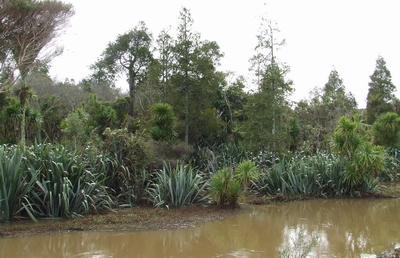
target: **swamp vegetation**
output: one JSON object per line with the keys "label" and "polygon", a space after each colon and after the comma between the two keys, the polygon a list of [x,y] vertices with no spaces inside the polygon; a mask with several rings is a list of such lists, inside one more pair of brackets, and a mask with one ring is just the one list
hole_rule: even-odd
{"label": "swamp vegetation", "polygon": [[[74,12],[72,5],[56,1],[6,0],[0,9],[0,62],[0,223],[20,220],[67,219],[46,224],[44,228],[30,224],[26,234],[72,230],[165,228],[158,221],[182,217],[192,223],[232,216],[242,211],[228,208],[237,207],[238,202],[265,203],[270,201],[315,198],[358,198],[368,196],[397,196],[397,188],[384,186],[396,181],[399,173],[400,127],[400,101],[394,94],[396,88],[391,81],[391,74],[383,58],[379,56],[369,84],[366,109],[358,108],[353,95],[347,92],[339,73],[334,68],[329,74],[327,84],[311,91],[309,98],[295,103],[288,99],[294,90],[292,81],[288,80],[289,66],[278,59],[275,49],[285,41],[278,41],[279,31],[269,20],[262,19],[254,56],[250,58],[250,68],[254,73],[253,84],[242,76],[217,70],[223,54],[216,42],[202,39],[192,28],[193,20],[188,9],[182,7],[175,39],[164,29],[155,40],[144,21],[109,44],[91,68],[92,73],[78,83],[73,80],[55,81],[48,76],[50,57],[56,56],[57,50],[45,60],[39,54],[62,30]],[[127,76],[129,92],[124,94],[114,86],[119,75]],[[0,236],[23,234],[23,229],[16,227],[1,227]],[[45,31],[40,37],[31,37]],[[36,44],[20,44],[31,41]]]}

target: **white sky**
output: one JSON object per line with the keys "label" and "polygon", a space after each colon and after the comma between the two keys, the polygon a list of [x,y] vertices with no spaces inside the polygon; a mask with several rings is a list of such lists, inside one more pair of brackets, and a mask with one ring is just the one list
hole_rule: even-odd
{"label": "white sky", "polygon": [[[343,80],[347,90],[354,94],[360,108],[365,107],[368,88],[369,77],[374,71],[376,58],[380,55],[385,59],[392,76],[393,83],[400,89],[400,38],[399,32],[400,18],[399,12],[400,4],[397,0],[251,0],[244,1],[212,0],[193,1],[186,0],[148,0],[144,1],[124,0],[63,0],[74,5],[76,13],[71,19],[70,26],[64,35],[59,38],[59,44],[64,46],[64,53],[53,60],[50,75],[61,81],[67,78],[78,81],[90,74],[89,66],[95,62],[109,42],[114,41],[119,34],[123,34],[137,25],[139,20],[143,20],[156,39],[162,29],[171,27],[171,34],[175,33],[179,23],[179,13],[183,7],[189,8],[194,22],[194,30],[200,33],[202,40],[216,41],[225,55],[221,62],[220,71],[233,71],[248,78],[252,75],[248,70],[250,66],[248,61],[254,53],[253,49],[257,42],[256,37],[263,16],[277,22],[280,31],[279,38],[286,38],[286,45],[276,53],[277,57],[288,64],[291,70],[288,76],[294,83],[295,91],[290,99],[297,101],[307,97],[310,90],[317,86],[321,87],[327,82],[330,71],[335,67]],[[125,84],[122,80],[119,84],[123,88]],[[400,90],[396,95],[400,98]]]}

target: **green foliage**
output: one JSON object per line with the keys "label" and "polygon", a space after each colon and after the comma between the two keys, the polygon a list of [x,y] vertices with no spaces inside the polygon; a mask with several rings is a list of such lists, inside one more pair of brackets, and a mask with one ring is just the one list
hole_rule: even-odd
{"label": "green foliage", "polygon": [[328,82],[322,88],[316,88],[310,92],[310,96],[308,100],[306,99],[300,101],[295,108],[295,116],[298,120],[301,131],[301,138],[303,141],[303,150],[314,154],[318,150],[329,151],[330,148],[331,136],[336,127],[336,123],[341,116],[351,116],[357,107],[357,103],[354,97],[351,93],[346,93],[345,85],[340,77],[338,72],[334,69],[329,74]]}
{"label": "green foliage", "polygon": [[366,140],[364,136],[358,133],[358,129],[361,121],[357,119],[353,120],[347,117],[343,116],[339,120],[336,128],[333,134],[333,150],[345,157],[351,159],[355,156],[357,150],[363,143]]}
{"label": "green foliage", "polygon": [[171,91],[168,95],[168,101],[173,107],[178,119],[178,123],[177,130],[183,141],[187,144],[194,145],[205,139],[209,142],[209,139],[215,140],[215,134],[211,134],[215,128],[216,122],[216,112],[213,112],[213,102],[216,98],[218,93],[218,86],[223,83],[224,75],[216,71],[220,58],[223,56],[217,43],[212,41],[200,41],[200,35],[192,30],[193,22],[190,11],[183,7],[179,17],[180,21],[174,46],[172,48],[172,58],[174,65],[169,81],[165,82]]}
{"label": "green foliage", "polygon": [[104,186],[101,172],[94,169],[90,170],[87,161],[79,154],[74,150],[61,146],[55,146],[48,144],[38,144],[27,149],[26,154],[27,165],[30,169],[39,172],[34,189],[30,192],[29,197],[33,204],[32,205],[35,209],[34,214],[39,216],[54,217],[77,217],[86,215],[104,209],[110,209],[113,204],[113,202],[107,191],[107,187]]}
{"label": "green foliage", "polygon": [[363,171],[367,176],[371,176],[375,177],[377,176],[386,169],[386,163],[388,156],[386,150],[381,146],[374,145],[370,142],[365,142],[361,147],[358,154],[355,158],[355,162],[357,165],[358,170]]}
{"label": "green foliage", "polygon": [[222,144],[217,146],[213,148],[203,147],[198,146],[190,156],[188,159],[190,160],[191,164],[199,168],[205,178],[209,178],[215,174],[216,172],[225,167],[230,167],[240,163],[245,160],[247,160],[250,158],[250,154],[246,151],[239,145],[230,143],[231,144]]}
{"label": "green foliage", "polygon": [[258,42],[255,48],[255,53],[250,60],[251,65],[251,69],[254,73],[256,78],[255,83],[257,87],[257,91],[248,98],[248,102],[244,107],[244,113],[247,119],[240,129],[240,132],[243,137],[243,143],[246,148],[253,150],[261,149],[263,146],[267,146],[272,152],[276,153],[282,150],[286,147],[285,140],[287,137],[284,127],[288,118],[286,115],[290,110],[290,105],[287,97],[293,90],[292,85],[292,81],[285,79],[290,67],[283,63],[279,63],[275,54],[277,48],[285,44],[285,40],[278,40],[279,29],[274,26],[270,20],[263,18],[261,24],[260,31],[257,37]]}
{"label": "green foliage", "polygon": [[105,161],[107,165],[107,168],[105,172],[105,185],[114,190],[117,197],[120,202],[127,204],[131,206],[135,203],[143,202],[143,198],[145,189],[142,187],[147,179],[148,175],[145,171],[146,167],[150,164],[153,156],[146,137],[138,131],[134,134],[125,129],[110,130],[112,129],[107,128],[103,134],[104,140],[103,151],[107,156]]}
{"label": "green foliage", "polygon": [[116,112],[117,120],[117,124],[119,125],[123,125],[126,121],[130,108],[130,107],[132,103],[132,99],[129,97],[125,97],[123,98],[119,98],[112,103],[112,107]]}
{"label": "green foliage", "polygon": [[372,131],[374,138],[374,143],[388,148],[397,147],[400,145],[400,117],[397,113],[391,112],[381,114],[373,124],[372,127]]}
{"label": "green foliage", "polygon": [[203,146],[212,144],[217,143],[223,131],[224,124],[216,115],[218,111],[214,108],[208,108],[198,112],[192,112],[196,115],[190,120],[191,130],[190,129],[191,134],[189,138],[195,143]]}
{"label": "green foliage", "polygon": [[26,171],[26,165],[23,161],[23,148],[18,146],[13,146],[9,147],[3,144],[0,148],[0,221],[5,222],[12,220],[24,209],[30,214],[32,207],[28,199],[28,195],[32,189],[36,179],[37,172],[33,170]]}
{"label": "green foliage", "polygon": [[150,129],[150,134],[153,139],[157,141],[165,141],[170,142],[176,139],[177,135],[175,128],[176,122],[176,118],[170,105],[165,103],[157,103],[151,107],[152,119],[154,126]]}
{"label": "green foliage", "polygon": [[216,172],[211,178],[209,188],[209,192],[212,197],[218,204],[223,205],[235,205],[241,193],[241,183],[235,177],[233,173],[232,168],[225,167]]}
{"label": "green foliage", "polygon": [[197,171],[188,165],[181,163],[174,168],[166,164],[161,171],[157,173],[153,184],[149,187],[147,191],[150,197],[149,198],[155,207],[177,208],[203,200],[208,196],[204,196],[204,190],[207,185],[197,173]]}
{"label": "green foliage", "polygon": [[98,101],[97,95],[93,94],[90,94],[88,100],[82,103],[84,110],[89,114],[88,127],[90,128],[94,128],[101,134],[107,126],[112,128],[117,118],[116,111],[107,103],[102,102]]}
{"label": "green foliage", "polygon": [[69,114],[61,123],[61,128],[65,135],[66,140],[70,140],[73,139],[75,146],[84,146],[89,137],[92,128],[88,127],[89,114],[82,108],[78,108],[75,112]]}
{"label": "green foliage", "polygon": [[89,94],[88,99],[84,102],[81,103],[81,107],[77,108],[74,112],[69,114],[61,123],[61,127],[64,134],[64,140],[68,143],[72,138],[76,147],[85,147],[90,139],[91,138],[95,138],[103,133],[106,128],[114,128],[117,120],[117,113],[108,103],[99,101],[97,95],[93,94]]}
{"label": "green foliage", "polygon": [[394,108],[391,102],[395,99],[394,97],[394,93],[396,89],[395,85],[392,82],[391,74],[386,66],[386,62],[380,55],[376,61],[376,66],[374,72],[370,77],[371,81],[369,84],[369,89],[367,97],[366,118],[366,122],[371,125],[374,123],[378,116],[384,113],[389,112],[393,112]]}
{"label": "green foliage", "polygon": [[267,169],[266,173],[261,175],[260,180],[255,184],[259,186],[259,191],[274,195],[278,194],[287,195],[321,195],[324,191],[321,187],[319,180],[320,175],[305,161],[299,160],[300,161],[293,160],[287,161],[285,159]]}
{"label": "green foliage", "polygon": [[104,82],[110,84],[114,84],[116,78],[120,73],[124,73],[128,76],[129,93],[132,103],[130,106],[129,115],[133,117],[135,114],[135,109],[136,93],[138,84],[144,81],[146,77],[146,74],[153,60],[152,52],[150,50],[152,42],[152,35],[148,30],[144,22],[141,20],[135,28],[123,34],[118,36],[115,42],[110,43],[103,52],[101,57],[91,68],[93,71],[93,79],[98,82]]}
{"label": "green foliage", "polygon": [[365,193],[377,190],[377,181],[371,177],[365,177],[357,171],[354,164],[349,164],[347,160],[341,156],[321,153],[319,152],[311,156],[307,156],[299,155],[295,156],[290,159],[282,159],[274,165],[268,168],[260,176],[258,180],[254,182],[256,188],[261,194],[278,195],[306,195],[328,197],[339,197],[352,194],[356,192]]}
{"label": "green foliage", "polygon": [[20,101],[15,98],[8,98],[8,105],[3,108],[1,118],[2,122],[0,125],[2,129],[2,143],[9,143],[16,144],[18,141],[20,134],[19,135],[20,130],[21,116],[21,106]]}
{"label": "green foliage", "polygon": [[[182,160],[188,160],[193,151],[193,147],[188,145],[183,142],[178,143],[158,142],[150,141],[150,147],[152,154],[153,152],[153,157],[149,166],[149,168],[151,171],[155,169],[162,169],[165,163],[170,165],[174,167],[177,165],[177,161]],[[198,165],[193,162],[190,163],[195,167]]]}
{"label": "green foliage", "polygon": [[290,151],[295,152],[298,147],[298,143],[300,140],[301,129],[300,129],[297,118],[291,117],[288,119],[287,131],[289,138],[289,143],[288,143]]}
{"label": "green foliage", "polygon": [[359,187],[364,181],[370,179],[371,176],[376,176],[385,170],[385,164],[387,157],[385,150],[380,146],[374,146],[368,139],[365,133],[362,129],[363,125],[359,116],[355,116],[352,120],[346,117],[341,117],[338,122],[337,126],[333,135],[333,150],[343,157],[346,161],[346,168],[344,172],[344,183],[352,189]]}
{"label": "green foliage", "polygon": [[[247,95],[244,90],[245,86],[245,81],[244,77],[239,76],[235,81],[227,85],[223,84],[219,87],[218,96],[213,104],[217,111],[220,118],[224,123],[224,131],[220,138],[226,143],[230,142],[233,143],[237,143],[240,138],[237,130],[240,122],[244,121],[243,112],[243,108],[245,103],[247,99]],[[226,76],[230,76],[229,72]]]}
{"label": "green foliage", "polygon": [[156,88],[160,92],[161,96],[160,98],[162,102],[168,101],[169,96],[171,93],[171,87],[170,78],[173,72],[174,67],[173,62],[173,47],[174,40],[168,33],[168,29],[163,29],[160,33],[156,41],[157,45],[156,47],[160,56],[155,60],[153,62],[149,70],[148,77],[149,84]]}
{"label": "green foliage", "polygon": [[248,97],[248,101],[244,107],[244,113],[247,119],[243,123],[240,128],[240,133],[243,138],[242,144],[248,149],[255,150],[261,149],[263,145],[267,146],[273,153],[283,151],[287,145],[288,133],[285,129],[289,117],[287,116],[290,112],[289,103],[287,99],[288,94],[293,90],[291,86],[293,82],[284,79],[288,68],[277,66],[279,65],[274,63],[267,66],[260,83],[259,90]]}
{"label": "green foliage", "polygon": [[245,160],[238,164],[235,173],[236,171],[235,176],[242,185],[244,189],[246,193],[250,183],[258,179],[260,173],[254,162],[250,160]]}
{"label": "green foliage", "polygon": [[104,152],[108,154],[110,157],[114,157],[130,170],[130,171],[139,170],[139,171],[144,168],[148,165],[152,158],[152,153],[150,152],[148,140],[144,133],[136,132],[135,134],[131,133],[126,129],[121,129],[111,130],[110,128],[106,128],[105,132],[103,133],[104,141]]}

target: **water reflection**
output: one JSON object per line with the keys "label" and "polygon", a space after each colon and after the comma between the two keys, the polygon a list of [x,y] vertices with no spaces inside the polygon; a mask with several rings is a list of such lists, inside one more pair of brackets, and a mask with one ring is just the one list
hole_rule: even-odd
{"label": "water reflection", "polygon": [[182,230],[116,233],[74,233],[63,235],[38,236],[12,239],[0,239],[0,257],[279,257],[279,251],[294,247],[299,244],[299,233],[304,234],[306,242],[313,236],[318,238],[317,246],[311,252],[313,257],[359,257],[363,254],[377,253],[394,246],[400,242],[399,218],[400,209],[399,200],[374,199],[376,200],[322,200],[287,203],[273,205],[252,207],[251,211],[237,218],[228,220],[209,223],[196,227]]}

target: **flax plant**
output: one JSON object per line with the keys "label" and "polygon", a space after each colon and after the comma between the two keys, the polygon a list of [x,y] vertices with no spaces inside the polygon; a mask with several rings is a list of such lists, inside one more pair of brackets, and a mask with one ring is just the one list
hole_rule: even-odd
{"label": "flax plant", "polygon": [[4,222],[12,220],[24,209],[29,215],[32,215],[30,202],[27,197],[32,188],[35,181],[36,171],[27,170],[23,161],[23,148],[18,146],[7,147],[5,144],[0,147],[0,221]]}
{"label": "flax plant", "polygon": [[[87,161],[79,154],[74,150],[61,146],[54,146],[50,144],[43,144],[34,146],[27,151],[27,161],[30,168],[39,171],[35,186],[30,193],[30,197],[34,204],[35,212],[38,216],[49,217],[78,217],[86,215],[92,212],[96,212],[100,209],[110,209],[113,203],[104,183],[102,166],[89,165]],[[101,170],[96,172],[95,167]]]}
{"label": "flax plant", "polygon": [[207,185],[198,174],[197,171],[190,166],[178,161],[178,165],[174,168],[169,165],[165,164],[162,170],[157,173],[154,182],[147,190],[149,196],[149,200],[153,203],[155,207],[177,208],[203,200],[208,197],[204,194],[204,190]]}
{"label": "flax plant", "polygon": [[[306,195],[327,197],[328,196],[342,196],[351,193],[351,187],[344,183],[344,176],[349,174],[344,172],[347,168],[346,160],[340,156],[330,154],[316,153],[315,155],[306,157],[298,156],[288,160],[284,158],[278,163],[267,169],[267,172],[261,174],[259,179],[255,182],[256,188],[261,194],[278,195]],[[363,190],[368,191],[372,191],[377,185],[372,181],[367,184],[363,184]]]}

